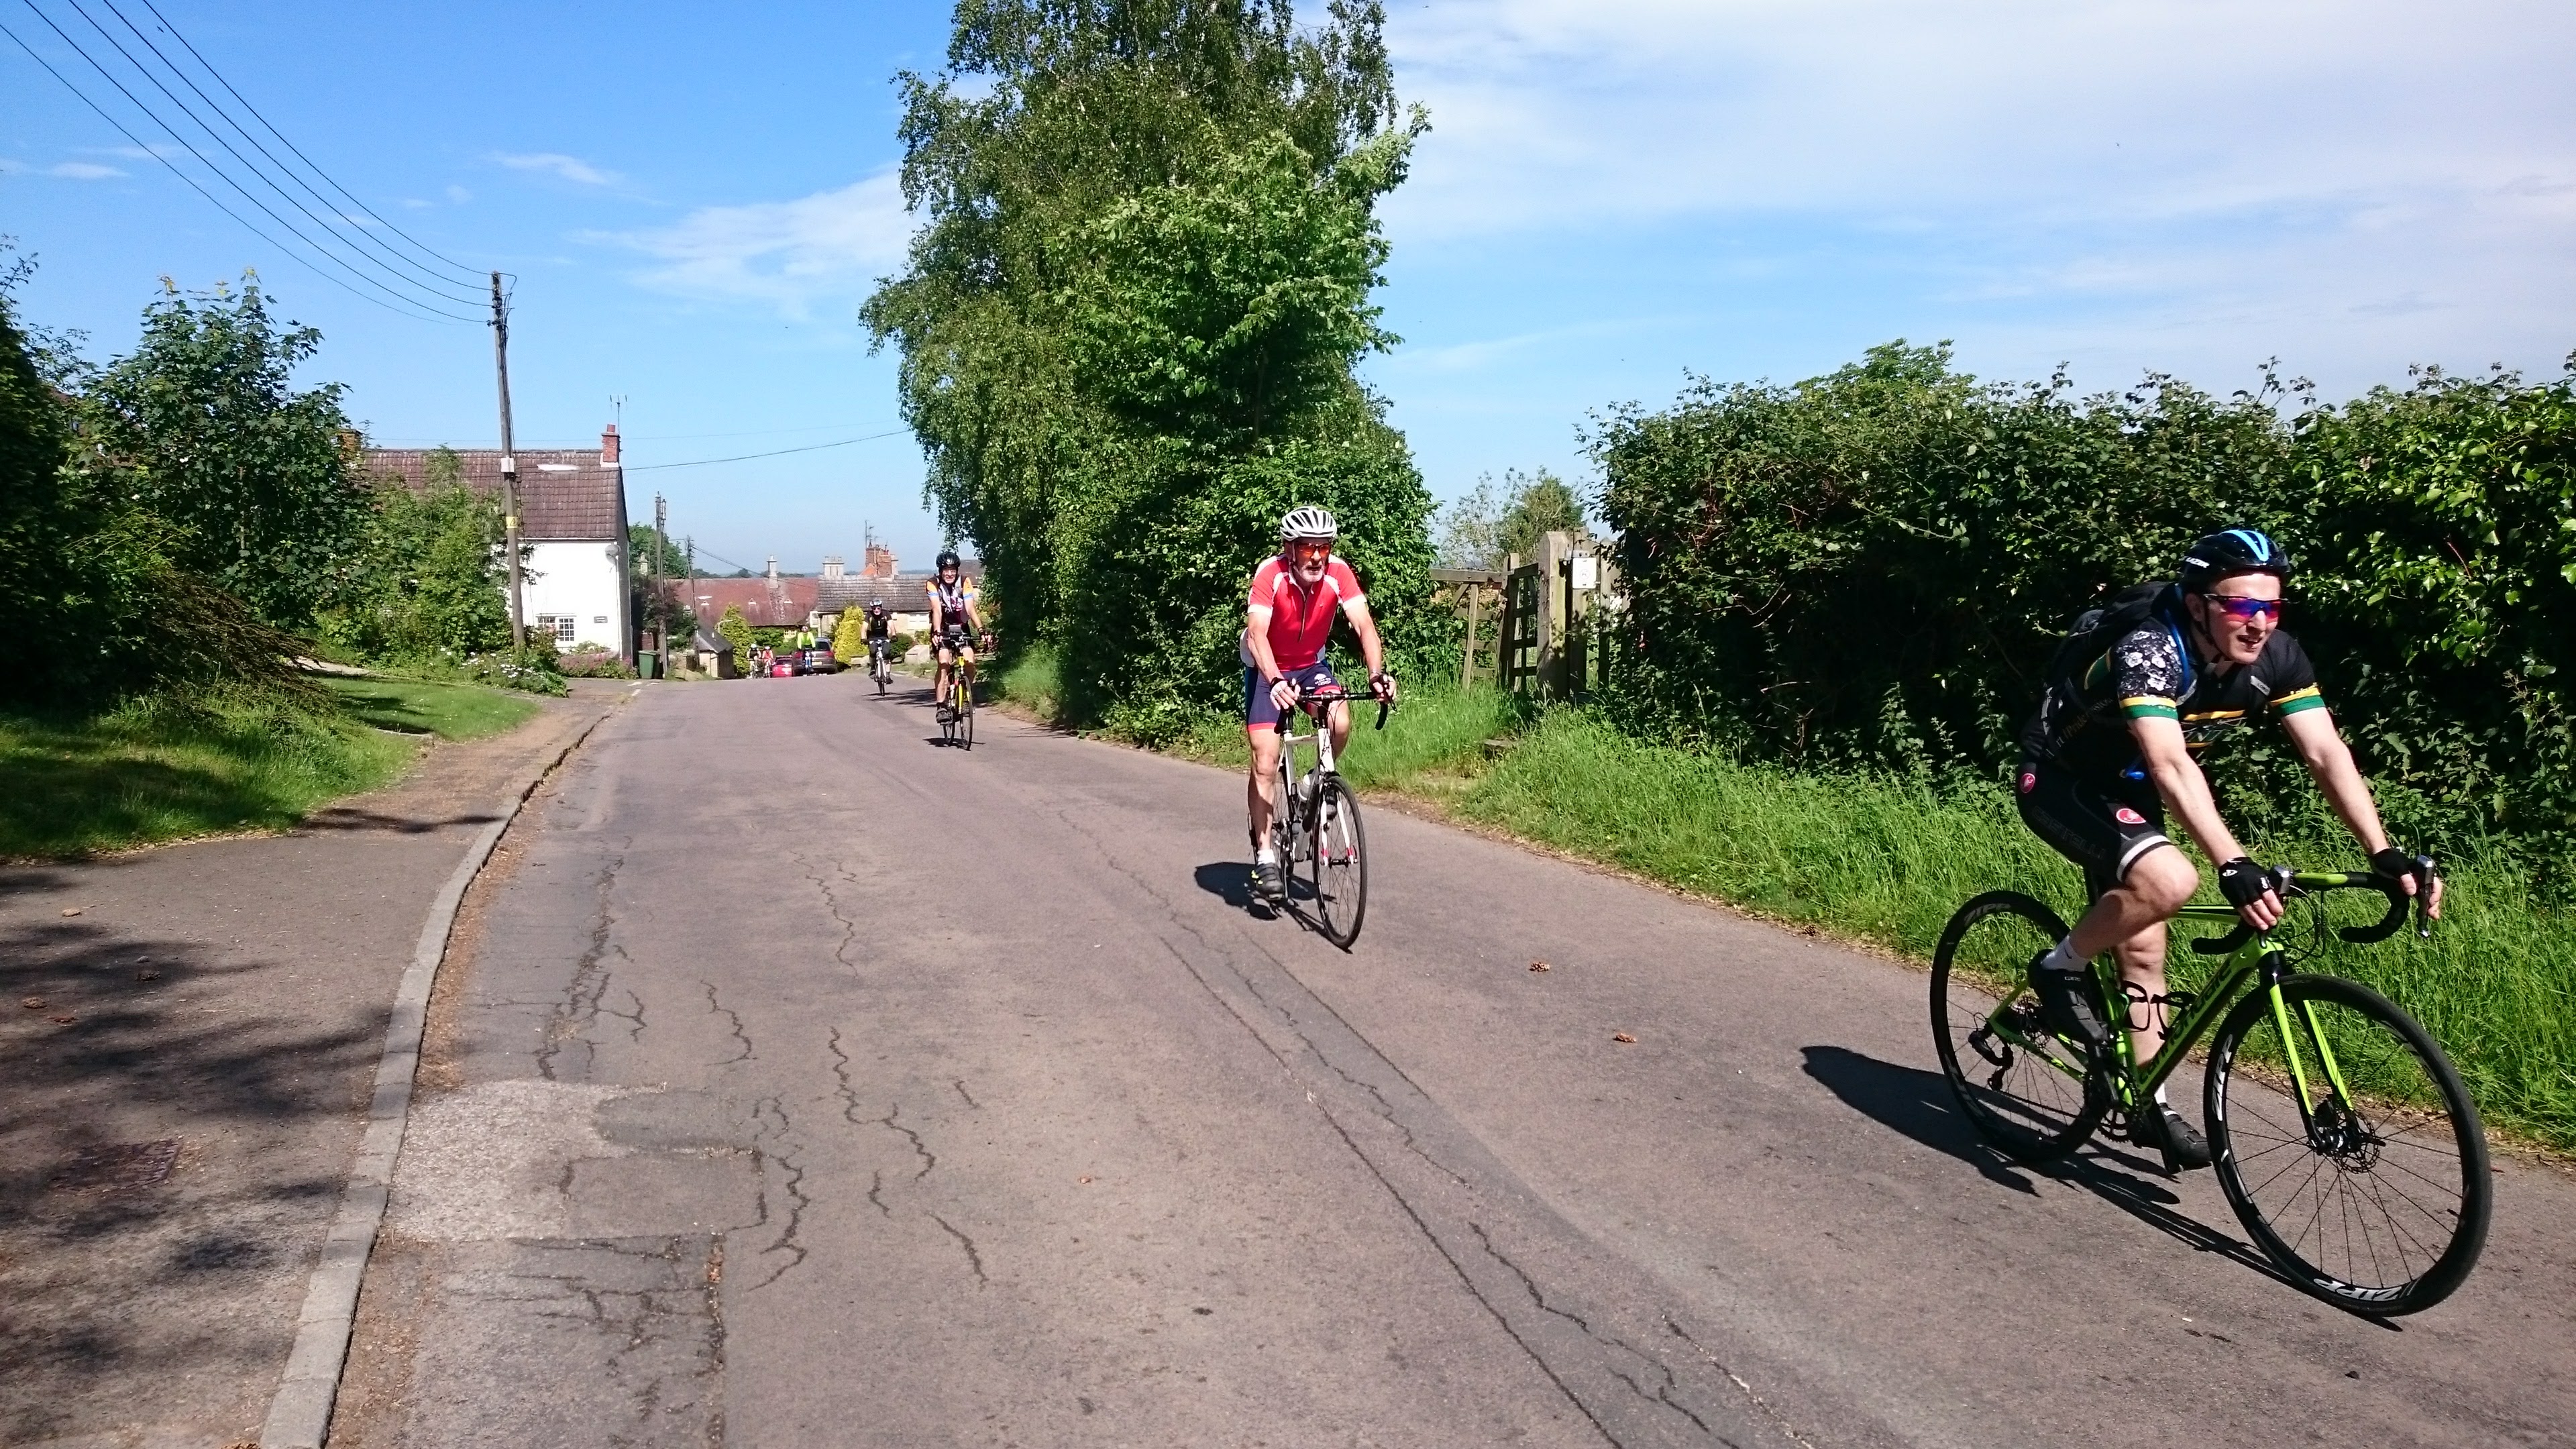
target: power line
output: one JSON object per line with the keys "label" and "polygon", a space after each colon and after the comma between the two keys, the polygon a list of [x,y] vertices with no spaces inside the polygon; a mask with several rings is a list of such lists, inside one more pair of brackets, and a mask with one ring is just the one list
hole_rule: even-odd
{"label": "power line", "polygon": [[456,261],[421,242],[375,211],[334,179],[280,131],[222,75],[158,9],[152,0],[143,0],[144,5],[183,48],[273,136],[330,187],[388,230],[408,243],[421,254],[478,280],[482,270]]}
{"label": "power line", "polygon": [[[295,257],[294,249],[278,242],[223,202],[195,178],[145,142],[121,121],[65,76],[13,30],[0,23],[0,34],[5,34],[43,68],[143,153],[159,161],[229,218],[282,254]],[[335,275],[312,267],[315,275],[370,303],[418,320],[430,321],[442,319],[480,322],[480,318],[461,318],[441,312],[417,310],[412,306],[389,303],[359,291]],[[37,15],[60,35],[60,29],[39,11]],[[82,53],[95,69],[98,64]],[[109,75],[110,84],[115,84],[114,78]]]}
{"label": "power line", "polygon": [[858,443],[894,436],[910,430],[897,429],[870,435],[827,443],[731,457],[642,465],[629,465],[627,471],[637,471],[700,466],[741,461],[849,446]]}
{"label": "power line", "polygon": [[[333,215],[327,217],[316,213],[278,187],[274,178],[259,169],[258,164],[243,156],[210,127],[205,127],[215,139],[282,197],[328,231],[335,221],[347,227],[350,238],[362,248],[372,248],[376,256],[425,280],[414,281],[398,272],[391,273],[407,284],[445,300],[470,304],[479,302],[480,297],[441,290],[456,285],[371,237],[365,229],[339,213],[337,207],[283,162],[191,78],[116,6],[115,0],[99,1],[170,73],[178,78],[203,104],[260,154],[268,163]],[[185,108],[185,103],[172,95],[173,102]],[[205,122],[188,112],[203,127]],[[79,0],[71,0],[76,11]],[[165,96],[170,94],[166,87],[161,87]]]}
{"label": "power line", "polygon": [[[358,280],[399,301],[461,321],[480,320],[443,313],[435,304],[397,291],[372,273],[362,270],[311,237],[253,193],[212,158],[180,137],[176,130],[30,0],[23,0],[54,32],[168,136],[256,208],[319,255]],[[68,0],[75,12],[136,70],[202,130],[285,199],[311,218],[313,214],[289,197],[199,117],[75,0]],[[390,272],[398,284],[421,291],[417,284]],[[328,225],[312,217],[328,231]]]}

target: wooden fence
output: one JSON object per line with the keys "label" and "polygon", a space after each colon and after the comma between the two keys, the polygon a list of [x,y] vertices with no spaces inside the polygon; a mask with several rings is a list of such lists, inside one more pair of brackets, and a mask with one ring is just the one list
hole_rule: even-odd
{"label": "wooden fence", "polygon": [[1612,564],[1566,532],[1543,535],[1537,559],[1507,556],[1502,570],[1434,569],[1435,588],[1460,620],[1463,633],[1461,685],[1489,678],[1503,688],[1531,691],[1553,698],[1581,697],[1605,679],[1608,659],[1590,643],[1620,607]]}

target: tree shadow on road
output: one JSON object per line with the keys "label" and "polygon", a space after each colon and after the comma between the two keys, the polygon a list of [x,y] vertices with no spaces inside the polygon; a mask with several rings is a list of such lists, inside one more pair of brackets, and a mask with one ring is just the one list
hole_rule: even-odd
{"label": "tree shadow on road", "polygon": [[[1950,1086],[1940,1074],[1885,1062],[1838,1046],[1812,1045],[1803,1049],[1807,1073],[1855,1110],[1912,1139],[1969,1163],[1988,1179],[2026,1193],[2036,1193],[2029,1179],[1986,1143],[1958,1111]],[[2084,1188],[2192,1248],[2223,1257],[2238,1266],[2295,1289],[2297,1285],[2248,1244],[2179,1210],[2178,1196],[2136,1172],[2157,1168],[2098,1138],[2084,1153],[2043,1170],[2045,1176]]]}

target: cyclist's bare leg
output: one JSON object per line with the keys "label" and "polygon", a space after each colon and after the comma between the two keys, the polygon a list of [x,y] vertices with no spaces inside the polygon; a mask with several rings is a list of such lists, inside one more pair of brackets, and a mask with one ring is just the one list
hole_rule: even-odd
{"label": "cyclist's bare leg", "polygon": [[[2135,859],[2119,885],[2102,895],[2079,921],[2071,934],[2072,951],[2088,960],[2108,949],[2115,952],[2123,982],[2144,988],[2152,996],[2165,994],[2166,924],[2198,889],[2198,872],[2178,849],[2160,845]],[[2134,1056],[2141,1065],[2152,1059],[2162,1043],[2163,1025],[2156,1012],[2132,1012],[2131,1019],[2144,1027],[2131,1033]]]}
{"label": "cyclist's bare leg", "polygon": [[1336,702],[1331,707],[1329,721],[1332,743],[1337,761],[1346,746],[1352,727],[1352,717],[1347,703]]}
{"label": "cyclist's bare leg", "polygon": [[948,689],[953,667],[954,653],[944,645],[935,650],[934,701],[935,705],[946,705],[948,698]]}
{"label": "cyclist's bare leg", "polygon": [[1250,832],[1256,851],[1268,842],[1275,802],[1274,795],[1281,748],[1282,730],[1254,725],[1247,730],[1252,755],[1247,784],[1247,801]]}

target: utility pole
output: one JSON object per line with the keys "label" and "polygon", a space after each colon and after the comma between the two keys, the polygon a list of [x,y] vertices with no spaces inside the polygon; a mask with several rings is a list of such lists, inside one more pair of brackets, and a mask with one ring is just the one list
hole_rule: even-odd
{"label": "utility pole", "polygon": [[496,270],[490,273],[499,403],[501,484],[504,515],[511,634],[514,650],[526,648],[519,516],[516,495],[517,473],[513,448],[511,405],[507,368],[507,313],[502,290],[502,275]]}
{"label": "utility pole", "polygon": [[663,583],[663,561],[668,550],[667,533],[667,505],[663,496],[657,493],[655,499],[655,540],[651,571],[653,607],[657,648],[662,649],[667,657],[668,647],[667,634],[668,614]]}

